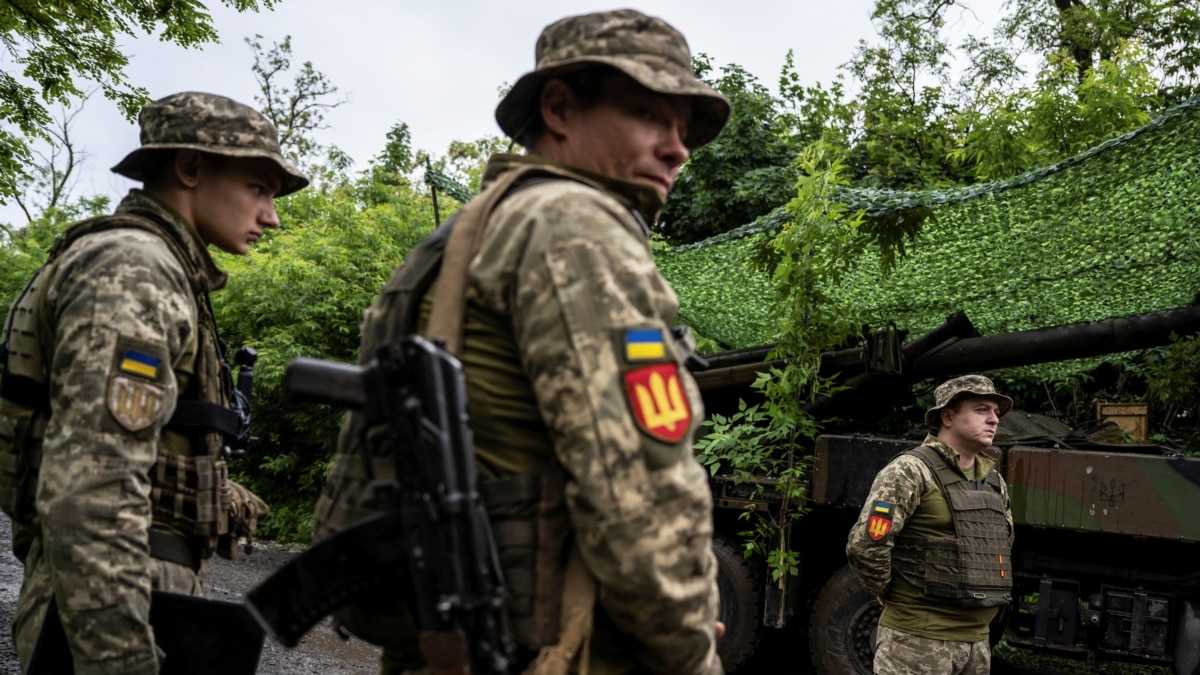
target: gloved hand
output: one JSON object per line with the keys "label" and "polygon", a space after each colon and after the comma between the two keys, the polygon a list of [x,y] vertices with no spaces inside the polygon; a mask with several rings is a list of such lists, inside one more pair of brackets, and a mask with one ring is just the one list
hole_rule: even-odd
{"label": "gloved hand", "polygon": [[269,508],[265,501],[243,486],[229,479],[226,483],[229,489],[228,509],[227,513],[228,521],[227,533],[218,537],[217,554],[226,559],[233,559],[239,538],[244,536],[246,540],[243,552],[248,555],[253,552],[253,534],[257,527],[258,519],[269,514]]}

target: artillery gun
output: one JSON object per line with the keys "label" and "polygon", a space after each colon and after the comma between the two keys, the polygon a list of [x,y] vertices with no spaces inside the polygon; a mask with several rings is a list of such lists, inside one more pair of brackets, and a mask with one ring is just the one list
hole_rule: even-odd
{"label": "artillery gun", "polygon": [[[1014,550],[1014,605],[992,636],[1017,646],[1080,659],[1087,656],[1171,667],[1176,674],[1200,672],[1200,515],[1200,458],[1188,458],[1162,445],[1101,443],[1045,416],[1015,411],[1003,417],[993,450],[1009,486],[1016,531]],[[717,534],[714,541],[726,634],[718,646],[728,673],[747,665],[760,638],[771,628],[806,632],[815,669],[820,674],[871,673],[874,629],[881,609],[845,565],[845,541],[877,471],[899,452],[919,444],[921,438],[886,438],[868,435],[822,435],[815,443],[805,505],[810,511],[783,532],[784,544],[801,553],[800,575],[771,582],[764,560],[743,558],[736,534],[745,527],[737,516],[746,509],[767,509],[780,504],[770,490],[719,473],[712,479]],[[981,338],[962,313],[910,343],[892,328],[870,335],[866,347],[826,354],[822,370],[840,375],[848,388],[809,407],[817,417],[851,419],[863,428],[912,397],[910,385],[921,380],[1156,347],[1200,330],[1200,306]],[[768,347],[711,355],[711,369],[695,374],[710,412],[728,411],[740,399],[755,396],[749,385],[759,371],[780,364],[764,362]]]}

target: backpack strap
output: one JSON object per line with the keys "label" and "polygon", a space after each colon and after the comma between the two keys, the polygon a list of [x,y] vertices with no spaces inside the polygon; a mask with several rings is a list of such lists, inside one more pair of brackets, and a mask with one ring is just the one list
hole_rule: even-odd
{"label": "backpack strap", "polygon": [[455,214],[453,228],[449,233],[437,278],[431,312],[425,332],[426,337],[442,340],[446,350],[458,358],[462,356],[469,265],[481,248],[485,229],[491,214],[503,199],[521,189],[552,180],[571,180],[583,183],[582,179],[568,172],[541,165],[520,166],[504,174]]}
{"label": "backpack strap", "polygon": [[[469,265],[481,249],[485,227],[496,206],[506,197],[516,191],[544,181],[559,179],[581,181],[570,173],[557,171],[543,166],[532,165],[518,168],[505,174],[460,210],[449,234],[438,275],[430,316],[425,332],[428,337],[443,340],[446,350],[457,357],[462,356]],[[583,648],[580,675],[587,675],[589,658],[588,647],[593,630],[593,618],[597,592],[595,579],[584,563],[578,547],[573,545],[565,572],[561,611],[561,626],[558,643],[543,648],[525,675],[566,675],[571,659]]]}

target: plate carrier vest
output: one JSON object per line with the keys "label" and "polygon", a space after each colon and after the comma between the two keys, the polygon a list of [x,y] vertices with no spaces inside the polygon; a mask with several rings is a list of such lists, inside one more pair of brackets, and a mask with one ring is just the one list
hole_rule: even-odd
{"label": "plate carrier vest", "polygon": [[921,446],[900,453],[917,457],[929,467],[950,509],[955,536],[929,537],[913,535],[903,530],[896,538],[892,561],[894,571],[919,590],[922,597],[939,603],[968,607],[999,607],[1011,603],[1012,576],[1010,526],[1006,516],[1007,511],[998,474],[993,470],[976,486],[953,467],[937,449],[929,446]]}

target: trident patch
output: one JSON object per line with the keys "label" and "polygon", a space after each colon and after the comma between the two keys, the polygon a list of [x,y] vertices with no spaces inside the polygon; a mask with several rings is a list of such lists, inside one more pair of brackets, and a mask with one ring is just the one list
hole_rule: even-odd
{"label": "trident patch", "polygon": [[879,541],[887,535],[892,525],[891,512],[891,503],[880,501],[875,501],[872,512],[867,522],[867,533],[870,538],[875,541]]}
{"label": "trident patch", "polygon": [[107,406],[114,419],[123,427],[132,432],[140,431],[149,427],[159,418],[164,406],[165,391],[162,387],[142,380],[122,375],[115,375],[110,380],[108,389]]}
{"label": "trident patch", "polygon": [[652,438],[669,443],[675,443],[682,439],[690,427],[691,421],[690,404],[683,391],[677,363],[671,362],[645,366],[624,373],[627,396],[639,427]]}

